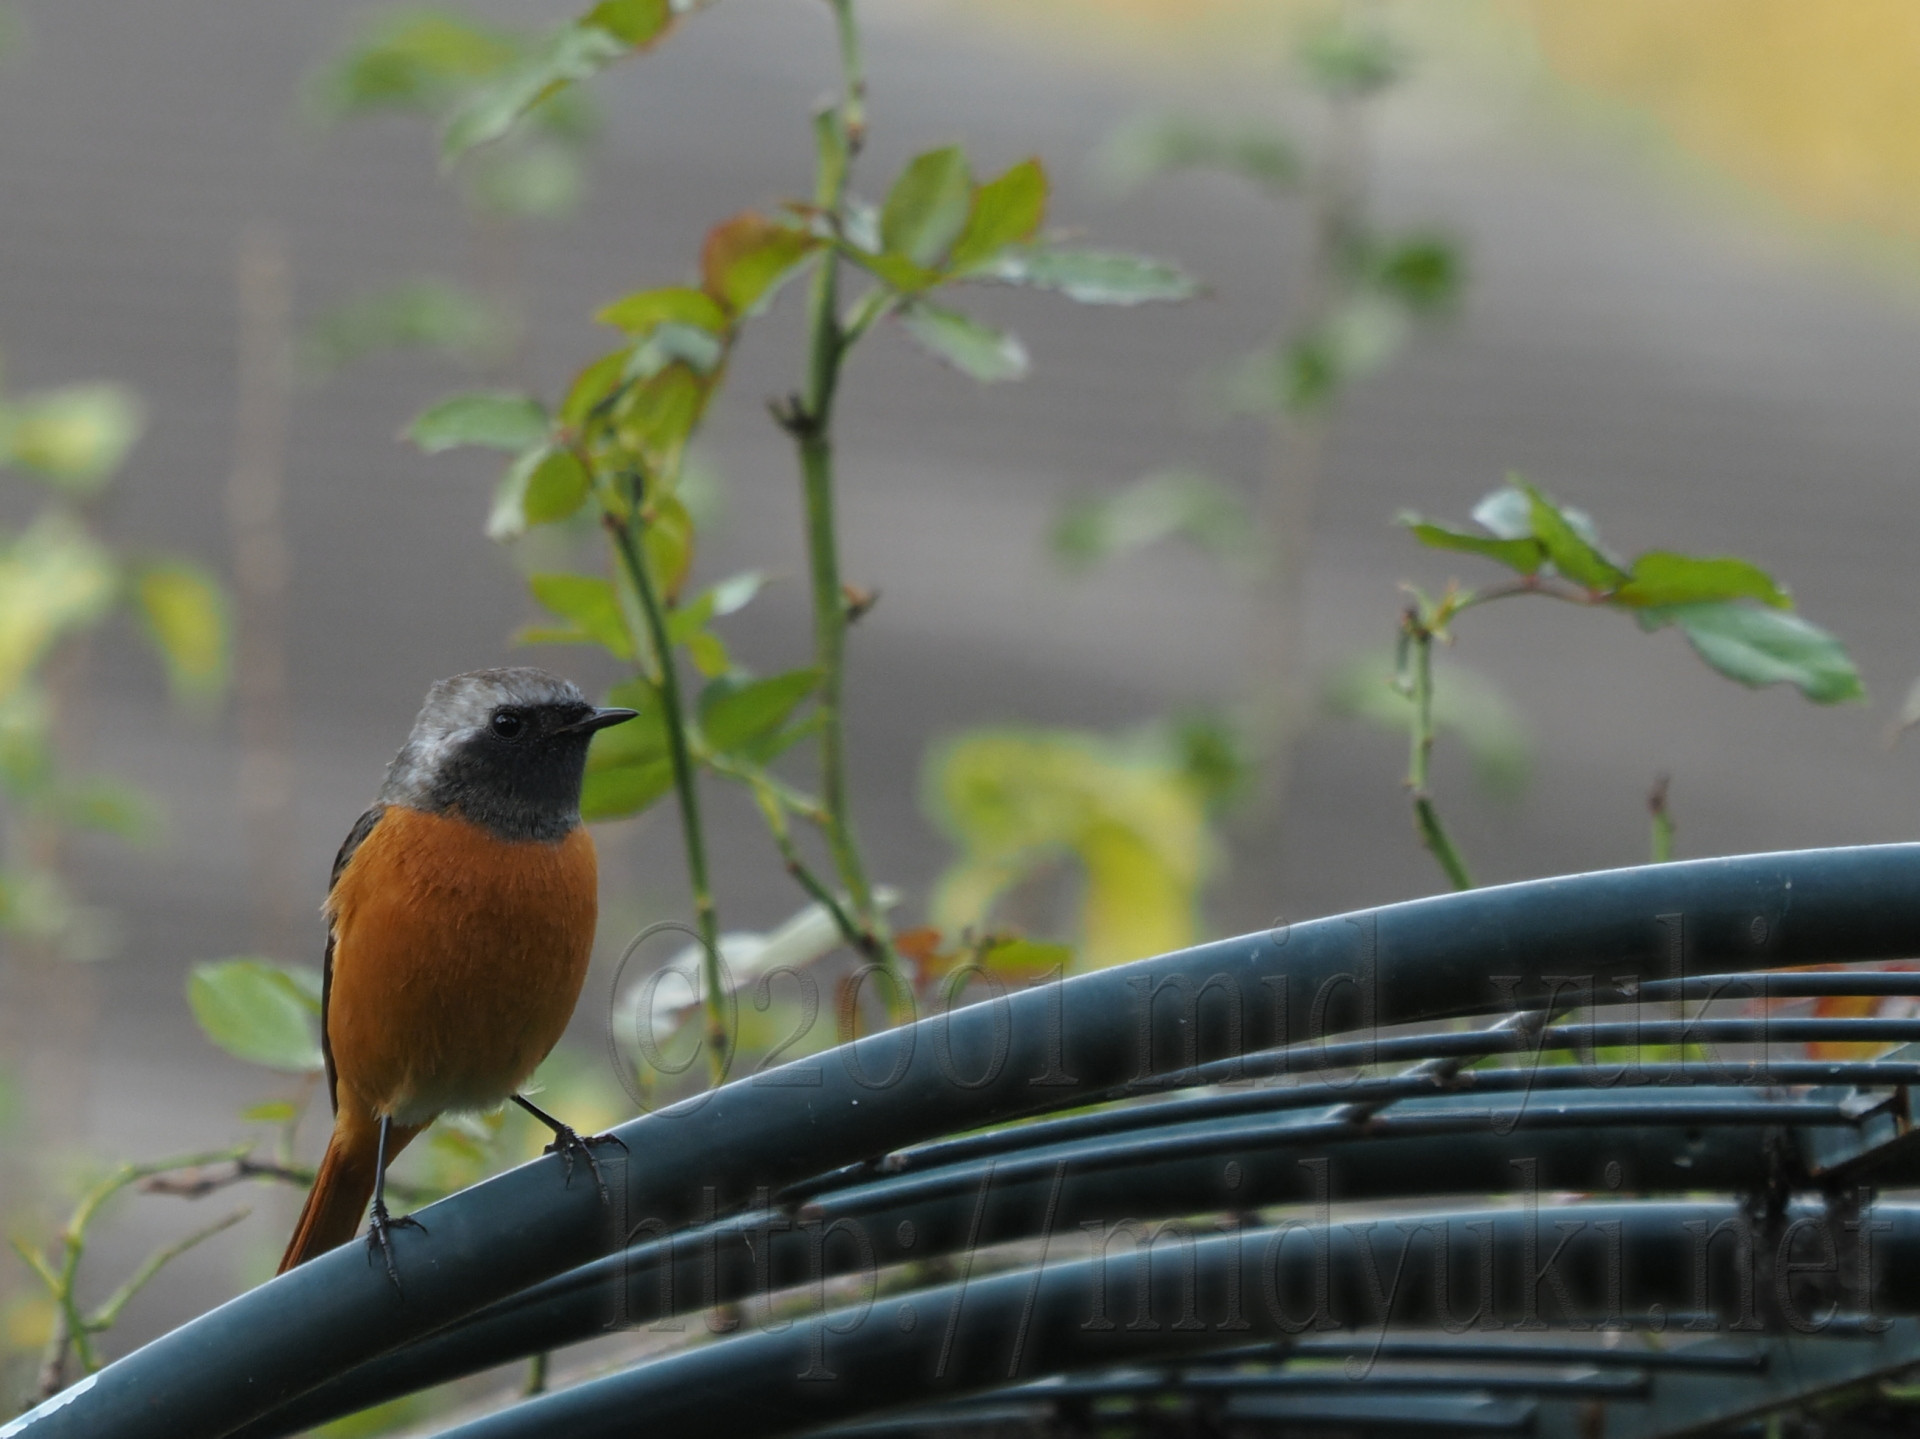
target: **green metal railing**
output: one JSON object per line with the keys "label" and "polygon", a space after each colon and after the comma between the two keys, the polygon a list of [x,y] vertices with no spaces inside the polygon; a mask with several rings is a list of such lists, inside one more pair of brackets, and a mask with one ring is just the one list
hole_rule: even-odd
{"label": "green metal railing", "polygon": [[[1308,1420],[1385,1433],[1455,1428],[1617,1436],[1680,1433],[1920,1361],[1920,1209],[1875,1200],[1870,1188],[1920,1184],[1906,1106],[1920,1048],[1873,1060],[1808,1058],[1806,1044],[1920,1042],[1920,1019],[1783,1013],[1780,1004],[1839,994],[1917,997],[1917,974],[1777,970],[1920,957],[1920,845],[1898,845],[1712,860],[1547,880],[1412,902],[1233,939],[969,1006],[750,1078],[619,1128],[629,1154],[601,1151],[613,1203],[539,1160],[432,1206],[394,1239],[404,1295],[352,1245],[260,1287],[84,1380],[0,1435],[276,1436],[442,1380],[607,1333],[731,1304],[738,1331],[524,1403],[448,1432],[468,1436],[953,1431],[1000,1433],[1130,1414],[1274,1427]],[[795,1316],[766,1302],[782,1289],[816,1294],[820,1312]],[[1520,1343],[1453,1325],[1476,1306]],[[1185,1222],[1137,1259],[1134,1240],[1165,1219]],[[1353,1361],[1369,1378],[1329,1378],[1329,1356]],[[1629,1365],[1602,1341],[1627,1333]],[[1494,1028],[1434,1027],[1489,1015]]]}

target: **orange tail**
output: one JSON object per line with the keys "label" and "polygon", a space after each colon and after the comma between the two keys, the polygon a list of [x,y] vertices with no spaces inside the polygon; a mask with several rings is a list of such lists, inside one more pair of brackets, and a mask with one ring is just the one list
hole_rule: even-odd
{"label": "orange tail", "polygon": [[[282,1273],[354,1238],[374,1191],[380,1121],[353,1105],[343,1104],[312,1188],[276,1273]],[[423,1127],[395,1125],[390,1129],[387,1159],[389,1163]]]}

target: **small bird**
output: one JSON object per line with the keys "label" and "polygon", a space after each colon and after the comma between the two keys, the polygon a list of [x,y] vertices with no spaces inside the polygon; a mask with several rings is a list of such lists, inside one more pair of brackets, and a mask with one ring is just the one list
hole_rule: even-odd
{"label": "small bird", "polygon": [[328,934],[322,994],[322,1049],[335,1120],[332,1136],[278,1272],[352,1239],[371,1197],[369,1250],[380,1252],[397,1287],[389,1230],[418,1222],[390,1217],[383,1199],[385,1167],[442,1112],[487,1111],[510,1099],[552,1129],[570,1179],[575,1155],[584,1156],[598,1177],[589,1143],[516,1093],[557,1042],[570,1019],[586,975],[597,918],[597,870],[594,846],[580,819],[579,804],[587,748],[594,732],[635,717],[633,709],[594,708],[574,685],[537,668],[479,670],[435,682],[373,805],[355,823],[335,859],[326,904]]}

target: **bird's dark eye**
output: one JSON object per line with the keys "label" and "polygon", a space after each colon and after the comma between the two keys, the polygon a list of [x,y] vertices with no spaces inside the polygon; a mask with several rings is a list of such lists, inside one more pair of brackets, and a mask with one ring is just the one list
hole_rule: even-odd
{"label": "bird's dark eye", "polygon": [[526,724],[524,716],[517,710],[510,708],[502,708],[494,712],[490,724],[493,733],[498,737],[509,740],[517,739],[524,731]]}

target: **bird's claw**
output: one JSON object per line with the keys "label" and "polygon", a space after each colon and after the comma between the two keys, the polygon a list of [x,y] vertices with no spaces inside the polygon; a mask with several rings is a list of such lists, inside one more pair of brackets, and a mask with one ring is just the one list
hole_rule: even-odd
{"label": "bird's claw", "polygon": [[398,1228],[416,1228],[424,1235],[428,1232],[422,1223],[410,1215],[395,1217],[391,1216],[383,1200],[376,1199],[371,1207],[367,1240],[369,1265],[376,1252],[382,1257],[388,1278],[398,1293],[403,1294],[400,1280],[394,1260],[391,1231]]}
{"label": "bird's claw", "polygon": [[613,1144],[625,1151],[629,1148],[619,1137],[611,1133],[582,1137],[570,1127],[562,1125],[555,1129],[555,1138],[543,1152],[560,1155],[563,1162],[564,1183],[570,1185],[576,1159],[584,1159],[595,1180],[602,1203],[610,1205],[610,1195],[592,1147],[601,1144]]}

